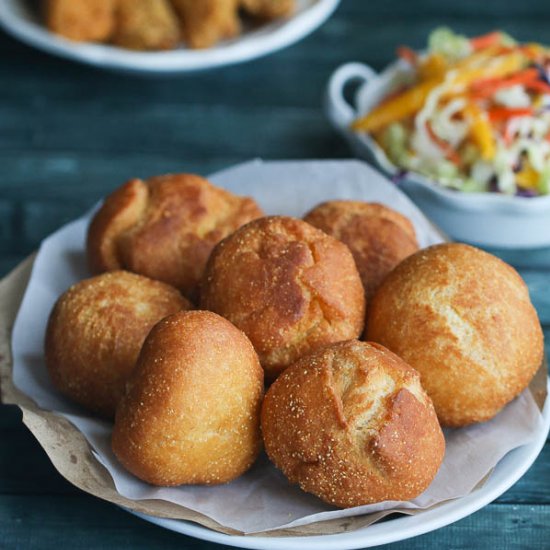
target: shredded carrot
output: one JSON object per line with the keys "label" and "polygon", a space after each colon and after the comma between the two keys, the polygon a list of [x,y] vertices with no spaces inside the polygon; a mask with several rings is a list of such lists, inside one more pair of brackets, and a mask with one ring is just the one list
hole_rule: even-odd
{"label": "shredded carrot", "polygon": [[509,122],[505,125],[505,129],[503,134],[503,138],[506,145],[509,146],[513,143],[514,134],[512,131],[512,127]]}
{"label": "shredded carrot", "polygon": [[493,122],[505,120],[514,117],[528,116],[532,115],[534,111],[532,107],[524,108],[515,108],[495,107],[488,110],[487,112],[489,119]]}
{"label": "shredded carrot", "polygon": [[534,81],[527,82],[524,84],[527,89],[541,93],[548,94],[550,94],[550,85],[540,80],[532,80]]}
{"label": "shredded carrot", "polygon": [[522,50],[517,46],[511,46],[499,45],[497,51],[497,55],[502,55],[509,54],[515,52],[519,52],[523,54]]}
{"label": "shredded carrot", "polygon": [[474,37],[470,38],[470,44],[474,50],[478,50],[486,48],[497,44],[502,41],[502,35],[499,31],[495,31],[487,34]]}
{"label": "shredded carrot", "polygon": [[418,55],[414,50],[409,47],[405,46],[399,46],[396,51],[398,57],[406,61],[412,65],[416,65],[418,60]]}
{"label": "shredded carrot", "polygon": [[535,81],[539,75],[538,70],[534,68],[529,68],[522,70],[511,76],[504,78],[499,78],[479,80],[471,85],[470,89],[473,95],[480,97],[488,97],[492,95],[498,90],[516,85]]}
{"label": "shredded carrot", "polygon": [[525,57],[516,51],[499,57],[493,47],[477,52],[454,64],[453,69],[457,73],[453,80],[454,85],[458,86],[462,86],[466,88],[471,86],[473,82],[478,82],[491,79],[498,80],[514,75],[525,66]]}
{"label": "shredded carrot", "polygon": [[446,158],[458,166],[460,163],[460,158],[458,154],[451,145],[442,139],[436,134],[431,125],[430,121],[426,121],[426,128],[430,137],[436,144],[444,153]]}
{"label": "shredded carrot", "polygon": [[524,44],[516,46],[517,50],[518,50],[527,58],[532,61],[536,61],[540,60],[545,57],[545,51],[543,47],[539,44],[533,43],[527,43],[529,44]]}

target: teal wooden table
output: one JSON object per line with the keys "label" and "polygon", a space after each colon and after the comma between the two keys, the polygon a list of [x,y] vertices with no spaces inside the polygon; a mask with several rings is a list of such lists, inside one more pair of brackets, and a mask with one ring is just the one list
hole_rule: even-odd
{"label": "teal wooden table", "polygon": [[[0,33],[0,275],[5,274],[38,246],[44,236],[79,215],[110,190],[132,176],[144,177],[165,172],[192,171],[204,174],[257,156],[267,159],[344,158],[350,155],[345,145],[328,126],[321,109],[322,90],[330,73],[341,63],[352,60],[364,61],[379,69],[391,60],[396,45],[403,43],[420,48],[432,27],[444,23],[471,34],[501,27],[520,39],[550,43],[550,3],[544,1],[464,0],[458,2],[426,0],[345,0],[331,20],[306,40],[280,53],[243,65],[188,76],[145,78],[107,73],[57,59],[25,47]],[[0,407],[0,548],[195,548],[203,550],[221,547],[159,529],[72,487],[59,476],[36,441],[22,425],[16,407]],[[550,549],[550,447],[548,443],[531,469],[514,487],[480,512],[438,531],[387,547],[392,549],[447,548]],[[528,284],[548,339],[550,335],[550,251],[505,254],[519,267]]]}

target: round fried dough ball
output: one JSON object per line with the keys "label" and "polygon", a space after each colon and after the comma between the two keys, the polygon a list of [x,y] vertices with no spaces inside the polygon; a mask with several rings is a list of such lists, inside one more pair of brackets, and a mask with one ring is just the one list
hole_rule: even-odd
{"label": "round fried dough ball", "polygon": [[431,401],[421,386],[418,373],[398,357],[380,345],[356,341],[348,341],[331,345],[302,358],[282,374],[268,390],[262,408],[262,431],[268,456],[289,480],[328,503],[341,507],[351,507],[388,500],[410,500],[424,491],[436,475],[444,456],[445,442]]}
{"label": "round fried dough ball", "polygon": [[125,382],[133,369],[143,342],[150,329],[161,319],[178,311],[190,308],[190,304],[176,289],[158,281],[124,271],[114,271],[79,282],[67,290],[58,300],[53,309],[48,322],[45,344],[46,364],[53,383],[63,394],[92,411],[106,417],[113,417],[117,404],[124,392]]}
{"label": "round fried dough ball", "polygon": [[214,249],[206,270],[201,293],[201,307],[218,313],[228,319],[247,334],[255,348],[269,380],[273,380],[289,365],[303,355],[321,346],[334,342],[358,337],[363,329],[365,305],[364,291],[351,253],[345,245],[301,220],[288,217],[273,216],[259,219],[246,225],[224,240]]}
{"label": "round fried dough ball", "polygon": [[112,439],[113,451],[125,468],[144,481],[155,485],[170,486],[185,484],[216,484],[228,482],[242,474],[253,464],[261,447],[260,424],[260,409],[263,396],[263,372],[253,347],[245,335],[226,320],[212,312],[194,311],[175,314],[157,324],[146,339],[135,370],[128,385],[128,390],[117,411]]}
{"label": "round fried dough ball", "polygon": [[197,285],[201,278],[210,253],[217,242],[245,223],[263,214],[252,199],[238,196],[214,186],[202,177],[189,174],[178,174],[153,177],[146,181],[134,178],[108,196],[92,221],[88,231],[87,250],[89,265],[94,273],[119,269],[124,269],[166,282],[179,289],[192,300],[196,299]]}
{"label": "round fried dough ball", "polygon": [[305,221],[344,242],[350,249],[356,262],[363,283],[368,303],[386,275],[405,258],[417,251],[419,247],[413,225],[407,217],[381,204],[347,200],[337,200],[323,203],[317,206],[304,217]]}
{"label": "round fried dough ball", "polygon": [[370,307],[366,334],[367,338],[388,347],[421,373],[423,385],[433,401],[441,423],[447,426],[458,427],[490,419],[527,386],[541,364],[543,353],[543,337],[537,314],[530,301],[527,286],[513,268],[494,256],[471,246],[455,243],[438,245],[422,250],[405,260],[388,276],[375,295]]}

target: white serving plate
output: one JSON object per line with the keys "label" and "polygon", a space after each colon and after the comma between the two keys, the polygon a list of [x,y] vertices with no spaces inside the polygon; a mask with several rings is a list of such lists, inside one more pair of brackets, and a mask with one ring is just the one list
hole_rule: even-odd
{"label": "white serving plate", "polygon": [[36,14],[25,0],[0,0],[0,26],[11,35],[29,45],[55,55],[94,66],[127,72],[152,73],[190,72],[243,62],[272,53],[296,42],[310,33],[327,20],[338,5],[340,0],[296,0],[297,7],[295,15],[288,19],[280,19],[252,30],[246,31],[235,39],[224,41],[213,47],[202,50],[193,50],[182,47],[175,50],[158,52],[137,52],[109,45],[88,43],[76,43],[58,36],[48,31],[37,19]]}
{"label": "white serving plate", "polygon": [[[502,195],[493,193],[466,193],[443,188],[425,176],[410,171],[401,177],[402,171],[389,160],[385,153],[369,135],[352,131],[349,126],[353,120],[369,111],[400,81],[411,71],[407,63],[399,61],[387,67],[382,73],[378,74],[369,66],[359,63],[349,63],[341,66],[330,77],[326,90],[325,111],[332,124],[346,139],[356,155],[367,159],[387,175],[397,179],[401,187],[426,214],[435,223],[455,240],[470,242],[478,245],[502,248],[532,248],[550,246],[550,196],[528,198]],[[344,88],[351,83],[358,85],[351,105],[344,97]]]}
{"label": "white serving plate", "polygon": [[[242,548],[264,550],[346,550],[372,547],[411,538],[440,528],[455,522],[477,511],[500,496],[520,479],[534,462],[545,444],[550,428],[550,399],[547,398],[543,412],[544,429],[540,431],[536,439],[531,443],[515,449],[509,453],[499,462],[487,481],[481,488],[464,497],[441,504],[430,510],[424,511],[414,516],[401,516],[350,532],[332,535],[291,537],[271,537],[226,535],[187,521],[158,518],[134,512],[132,513],[147,521],[167,529],[203,540]],[[546,384],[550,392],[550,378]]]}
{"label": "white serving plate", "polygon": [[[165,528],[200,539],[242,548],[275,549],[292,550],[296,548],[326,550],[340,550],[369,547],[409,538],[447,525],[474,512],[498,497],[519,479],[534,461],[545,443],[550,426],[550,400],[547,400],[535,438],[531,442],[508,453],[497,465],[485,485],[467,496],[451,500],[413,516],[398,516],[383,522],[341,534],[317,536],[239,536],[223,534],[187,521],[171,520],[137,514],[144,519]],[[61,414],[72,413],[68,418],[76,428],[90,423],[90,418],[78,416],[79,410],[51,390],[37,363],[33,363],[29,378],[20,369],[26,358],[41,356],[44,324],[53,301],[73,280],[87,276],[82,261],[82,236],[78,234],[88,224],[83,218],[70,224],[48,239],[48,253],[41,251],[34,263],[33,276],[42,271],[41,281],[48,263],[61,270],[53,275],[54,290],[41,284],[38,294],[24,298],[13,333],[14,384],[45,410],[54,410]],[[384,179],[369,167],[357,161],[289,162],[272,162],[263,164],[258,160],[213,175],[211,179],[218,184],[226,183],[226,187],[242,194],[253,195],[256,188],[271,186],[277,193],[263,193],[264,203],[259,202],[270,213],[284,213],[299,216],[316,202],[312,192],[297,194],[295,183],[307,175],[323,189],[324,199],[337,198],[360,198],[373,201],[377,186],[375,181]],[[421,230],[424,238],[423,246],[430,244],[427,230],[429,223],[407,198],[390,186],[387,191],[390,202],[397,210],[409,205],[409,213],[417,231]],[[347,194],[334,185],[335,181],[347,182]],[[61,233],[70,235],[70,243],[57,241]],[[292,185],[280,186],[284,173]],[[96,440],[88,439],[93,448],[101,449]],[[100,430],[96,425],[93,431],[96,437]],[[252,170],[254,177],[243,177]],[[25,309],[32,313],[27,319]],[[31,345],[23,350],[22,343]],[[311,184],[301,187],[311,190]]]}

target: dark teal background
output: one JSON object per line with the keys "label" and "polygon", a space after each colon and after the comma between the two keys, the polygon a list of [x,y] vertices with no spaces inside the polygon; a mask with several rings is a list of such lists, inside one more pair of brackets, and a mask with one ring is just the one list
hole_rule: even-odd
{"label": "dark teal background", "polygon": [[[257,156],[267,159],[346,158],[349,150],[327,123],[320,108],[323,89],[330,74],[339,64],[353,60],[366,62],[379,69],[392,60],[395,47],[400,44],[422,47],[431,28],[443,24],[473,35],[501,27],[521,40],[537,40],[550,44],[550,1],[425,0],[421,1],[344,0],[332,19],[307,39],[279,53],[246,64],[188,76],[144,78],[104,72],[45,55],[20,44],[0,32],[0,276],[5,274],[38,246],[43,237],[84,212],[100,198],[129,178],[178,171],[194,171],[205,174]],[[73,488],[58,475],[37,443],[20,422],[20,412],[11,406],[0,408],[0,548],[182,548],[214,549],[218,546],[164,531]],[[528,474],[501,498],[474,515],[439,531],[388,547],[397,549],[550,548],[550,448],[548,444]],[[550,306],[549,273],[539,265],[540,253],[507,254],[521,268],[546,331],[550,335]]]}

